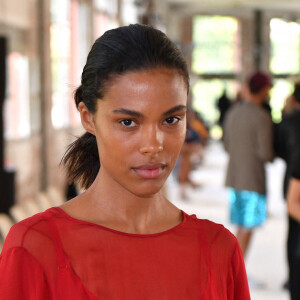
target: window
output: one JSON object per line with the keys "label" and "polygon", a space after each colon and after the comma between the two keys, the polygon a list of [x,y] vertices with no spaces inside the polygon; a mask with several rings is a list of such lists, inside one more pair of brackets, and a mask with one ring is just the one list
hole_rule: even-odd
{"label": "window", "polygon": [[53,127],[57,129],[60,128],[67,127],[70,122],[69,105],[70,89],[69,85],[70,83],[69,71],[70,67],[70,38],[71,34],[70,21],[70,0],[51,0],[51,17],[50,38],[51,60],[52,97],[52,110],[51,114]]}
{"label": "window", "polygon": [[193,40],[194,48],[192,54],[192,70],[197,79],[192,89],[193,93],[193,108],[201,114],[206,122],[210,125],[215,125],[219,117],[219,112],[216,104],[218,99],[223,93],[225,88],[228,98],[235,99],[238,89],[238,83],[235,79],[241,69],[239,23],[236,18],[221,16],[196,16],[193,20]]}
{"label": "window", "polygon": [[236,95],[236,91],[239,89],[237,82],[234,80],[225,80],[217,78],[213,78],[215,79],[200,80],[194,85],[192,90],[193,94],[193,109],[199,112],[203,115],[204,119],[212,125],[218,120],[219,116],[219,112],[217,108],[217,101],[222,95],[225,89],[227,96],[231,99],[235,99]]}
{"label": "window", "polygon": [[288,22],[281,19],[273,18],[270,22],[270,35],[271,47],[270,68],[271,72],[275,74],[296,74],[300,72],[300,24],[293,22]]}
{"label": "window", "polygon": [[274,18],[270,20],[270,43],[271,45],[270,62],[269,66],[274,78],[273,82],[274,84],[271,93],[270,105],[272,109],[272,118],[274,122],[280,122],[282,117],[282,111],[286,99],[293,92],[293,85],[289,78],[293,75],[300,74],[300,24],[282,19]]}
{"label": "window", "polygon": [[80,84],[81,75],[91,43],[92,35],[90,32],[90,21],[91,12],[89,7],[86,3],[73,0],[51,0],[51,26],[50,30],[51,36],[51,59],[52,93],[52,112],[51,114],[53,127],[56,129],[80,125],[80,118],[74,103],[73,96],[75,90]]}
{"label": "window", "polygon": [[96,11],[94,20],[95,28],[95,34],[94,38],[96,39],[100,37],[104,32],[110,29],[116,28],[118,25],[117,21],[114,19],[110,18],[107,14],[101,12],[97,12]]}
{"label": "window", "polygon": [[75,1],[71,1],[71,12],[70,17],[71,29],[70,44],[71,42],[70,53],[70,66],[69,71],[70,83],[69,102],[70,120],[70,125],[74,127],[81,124],[80,120],[80,116],[77,110],[74,100],[74,92],[76,88],[80,85],[81,81],[81,76],[86,60],[91,45],[90,40],[92,38],[92,34],[90,32],[90,26],[89,19],[90,21],[91,12],[89,7],[86,3]]}
{"label": "window", "polygon": [[31,131],[30,124],[30,115],[29,92],[29,79],[28,58],[20,53],[18,52],[11,52],[8,56],[8,77],[7,98],[5,102],[4,112],[5,126],[5,137],[9,139],[25,138],[29,136]]}
{"label": "window", "polygon": [[121,16],[122,20],[125,25],[132,24],[134,24],[138,22],[138,9],[136,5],[134,0],[123,0],[121,4],[122,4],[121,9]]}
{"label": "window", "polygon": [[96,39],[100,37],[104,32],[110,29],[112,29],[118,26],[117,18],[118,8],[118,1],[116,0],[94,0],[96,11],[94,18],[94,38]]}
{"label": "window", "polygon": [[94,5],[96,9],[106,13],[111,16],[117,16],[118,10],[118,0],[94,0]]}
{"label": "window", "polygon": [[240,68],[239,48],[238,23],[237,19],[231,17],[215,16],[196,16],[193,21],[193,42],[195,46],[193,51],[192,64],[192,71],[198,74],[201,73],[229,73],[238,72]]}
{"label": "window", "polygon": [[293,91],[293,84],[289,81],[285,79],[277,79],[273,80],[273,88],[271,89],[270,98],[270,106],[272,110],[271,112],[273,121],[276,123],[280,122],[282,118],[282,111],[284,107],[285,102],[287,98]]}

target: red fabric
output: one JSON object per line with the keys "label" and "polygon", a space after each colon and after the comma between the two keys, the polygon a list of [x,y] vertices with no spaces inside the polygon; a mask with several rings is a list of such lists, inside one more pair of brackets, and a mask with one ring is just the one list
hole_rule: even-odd
{"label": "red fabric", "polygon": [[45,212],[34,216],[13,226],[6,240],[0,258],[0,300],[28,299],[32,300],[43,299],[86,299],[94,300],[117,299],[157,299],[161,300],[188,299],[229,299],[246,300],[250,299],[248,285],[242,255],[236,239],[229,231],[222,226],[206,220],[199,220],[194,215],[190,216],[185,213],[183,222],[170,230],[157,234],[141,235],[118,232],[101,226],[71,218],[59,208],[51,208]]}

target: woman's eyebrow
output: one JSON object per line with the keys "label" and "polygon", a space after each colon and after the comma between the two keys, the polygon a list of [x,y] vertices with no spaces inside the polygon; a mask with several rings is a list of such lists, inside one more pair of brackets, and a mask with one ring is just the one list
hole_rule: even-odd
{"label": "woman's eyebrow", "polygon": [[[139,118],[142,118],[144,115],[139,112],[136,111],[123,108],[121,108],[113,110],[113,113],[118,114],[123,114],[128,115]],[[170,109],[162,114],[163,116],[167,116],[167,115],[171,114],[180,110],[182,110],[186,111],[187,109],[188,108],[184,105],[179,105]]]}
{"label": "woman's eyebrow", "polygon": [[143,117],[143,114],[140,113],[136,111],[123,108],[121,108],[113,110],[113,113],[119,114],[123,114],[132,116],[140,118]]}
{"label": "woman's eyebrow", "polygon": [[177,106],[176,106],[163,113],[163,116],[167,116],[167,115],[171,114],[180,110],[182,110],[186,111],[187,109],[188,108],[184,105],[179,105]]}

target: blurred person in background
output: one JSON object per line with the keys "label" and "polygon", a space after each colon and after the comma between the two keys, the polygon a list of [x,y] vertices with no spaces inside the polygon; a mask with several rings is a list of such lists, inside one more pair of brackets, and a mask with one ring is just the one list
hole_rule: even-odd
{"label": "blurred person in background", "polygon": [[[289,98],[289,108],[282,120],[275,128],[275,148],[276,154],[284,160],[286,164],[286,167],[283,185],[283,189],[284,197],[286,198],[289,185],[294,172],[298,173],[300,169],[299,161],[300,137],[300,81],[294,84],[294,91]],[[299,271],[300,259],[300,229],[299,222],[294,219],[290,206],[289,213],[290,211],[288,230],[287,250],[288,254],[288,262],[290,271],[289,274],[289,287],[291,291],[292,299],[300,299]],[[293,186],[296,185],[294,180]]]}
{"label": "blurred person in background", "polygon": [[187,113],[187,119],[186,134],[184,142],[180,152],[178,163],[178,179],[181,199],[187,199],[187,191],[188,187],[196,188],[201,185],[195,182],[191,178],[191,172],[193,168],[193,164],[192,159],[195,155],[197,160],[202,160],[202,147],[203,147],[201,138],[196,130],[190,125],[190,120],[193,119],[194,112],[189,110]]}
{"label": "blurred person in background", "polygon": [[288,186],[291,175],[291,172],[294,165],[295,154],[300,146],[300,82],[294,84],[294,90],[292,94],[289,98],[289,108],[288,113],[286,113],[281,122],[276,126],[275,135],[275,148],[276,154],[280,157],[286,162],[286,167],[283,188],[284,195],[286,196]]}
{"label": "blurred person in background", "polygon": [[285,100],[284,107],[282,111],[282,119],[283,119],[287,116],[294,111],[295,105],[295,103],[297,107],[297,101],[296,103],[295,98],[293,94],[291,95]]}
{"label": "blurred person in background", "polygon": [[300,83],[300,81],[298,77],[294,78],[291,78],[291,79],[294,83],[294,91],[285,99],[284,106],[282,112],[282,119],[283,119],[287,116],[288,116],[296,110],[299,109],[299,101],[297,98],[299,97],[299,93],[298,91]]}
{"label": "blurred person in background", "polygon": [[228,96],[227,95],[226,89],[224,89],[223,93],[219,99],[217,99],[217,107],[219,111],[219,118],[218,122],[221,127],[223,128],[223,125],[226,113],[227,113],[230,108],[232,103]]}
{"label": "blurred person in background", "polygon": [[273,150],[273,127],[270,115],[263,107],[263,104],[269,96],[269,92],[272,86],[270,78],[265,74],[261,72],[256,72],[248,79],[248,99],[244,99],[240,105],[234,105],[226,115],[224,127],[224,146],[229,155],[229,161],[227,169],[226,182],[226,186],[230,187],[230,222],[238,226],[236,235],[245,258],[253,232],[256,227],[264,224],[267,216],[266,199],[266,190],[265,163],[273,160],[274,155]]}
{"label": "blurred person in background", "polygon": [[190,127],[196,131],[198,135],[201,140],[201,144],[204,146],[205,146],[209,139],[209,129],[207,125],[205,123],[199,112],[192,110],[189,115],[189,119],[188,121],[190,125]]}
{"label": "blurred person in background", "polygon": [[293,225],[289,228],[288,245],[289,272],[289,287],[291,298],[291,300],[296,300],[300,299],[300,287],[299,283],[300,273],[300,148],[298,148],[298,152],[295,160],[295,164],[293,169],[291,173],[291,180],[290,178],[286,200],[287,198],[288,212],[289,216],[293,223]]}
{"label": "blurred person in background", "polygon": [[192,163],[192,168],[194,169],[202,163],[203,157],[204,148],[206,145],[209,139],[209,132],[208,128],[205,124],[199,113],[193,110],[189,111],[188,112],[188,121],[187,119],[189,129],[193,130],[197,135],[196,143],[193,152],[191,159]]}
{"label": "blurred person in background", "polygon": [[232,105],[238,105],[242,103],[242,102],[246,97],[243,96],[243,93],[244,87],[240,88],[242,89],[237,90],[235,99],[233,100]]}
{"label": "blurred person in background", "polygon": [[59,207],[54,207],[14,225],[6,238],[0,258],[0,299],[10,300],[15,299],[29,300],[66,299],[82,300],[111,299],[214,299],[250,300],[248,284],[242,254],[236,238],[221,225],[189,215],[172,204],[160,191],[174,166],[186,137],[186,116],[189,81],[188,69],[182,54],[164,33],[149,26],[137,24],[108,30],[93,45],[82,74],[81,84],[75,92],[75,102],[80,114],[82,124],[86,132],[70,146],[63,160],[68,172],[69,182],[79,182],[86,191]]}

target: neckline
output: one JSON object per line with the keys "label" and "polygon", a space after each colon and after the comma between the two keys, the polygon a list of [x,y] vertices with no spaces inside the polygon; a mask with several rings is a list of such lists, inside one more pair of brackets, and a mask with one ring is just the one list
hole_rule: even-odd
{"label": "neckline", "polygon": [[60,207],[54,207],[51,209],[54,209],[61,215],[67,219],[74,222],[100,228],[101,229],[112,232],[113,233],[125,236],[143,238],[154,237],[166,234],[176,230],[184,225],[186,221],[187,215],[183,210],[180,210],[183,217],[181,222],[177,225],[171,228],[161,232],[148,234],[139,234],[123,232],[118,230],[114,229],[98,224],[78,219],[75,218],[71,216],[67,213]]}

